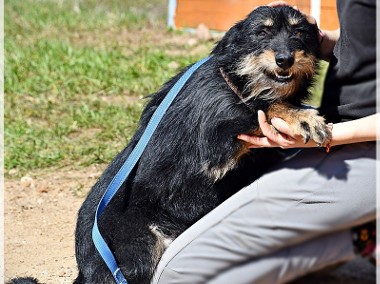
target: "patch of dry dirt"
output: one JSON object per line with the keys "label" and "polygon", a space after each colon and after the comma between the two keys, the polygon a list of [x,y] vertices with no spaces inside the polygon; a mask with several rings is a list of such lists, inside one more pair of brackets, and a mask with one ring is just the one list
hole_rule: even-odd
{"label": "patch of dry dirt", "polygon": [[91,167],[83,170],[65,169],[48,173],[34,173],[20,179],[9,179],[5,181],[5,279],[17,276],[34,276],[44,283],[72,283],[77,274],[74,249],[74,234],[77,212],[85,196],[102,172],[102,167]]}

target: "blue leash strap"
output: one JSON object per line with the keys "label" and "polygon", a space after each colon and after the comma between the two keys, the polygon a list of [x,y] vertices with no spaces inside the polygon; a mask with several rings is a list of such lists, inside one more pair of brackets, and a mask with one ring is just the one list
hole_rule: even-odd
{"label": "blue leash strap", "polygon": [[101,234],[98,227],[98,220],[100,216],[113,197],[117,192],[121,186],[126,180],[141,156],[163,116],[177,95],[194,72],[204,63],[210,59],[210,56],[197,62],[188,69],[173,86],[153,114],[146,128],[137,144],[127,159],[109,184],[97,207],[95,215],[95,219],[92,231],[92,238],[95,246],[118,284],[128,284],[128,283],[121,271],[112,252],[106,243]]}

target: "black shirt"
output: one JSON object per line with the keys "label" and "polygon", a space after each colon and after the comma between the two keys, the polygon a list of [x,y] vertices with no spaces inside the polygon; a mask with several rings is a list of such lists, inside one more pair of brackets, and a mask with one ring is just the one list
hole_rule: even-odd
{"label": "black shirt", "polygon": [[334,49],[326,79],[324,92],[321,107],[321,112],[326,118],[328,122],[335,122],[346,121],[359,118],[376,113],[376,0],[337,0],[338,15],[340,23],[340,37]]}

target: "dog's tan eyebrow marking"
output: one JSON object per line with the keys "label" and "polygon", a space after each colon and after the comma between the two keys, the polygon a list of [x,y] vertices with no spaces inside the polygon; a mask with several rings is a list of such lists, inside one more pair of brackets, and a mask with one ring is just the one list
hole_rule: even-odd
{"label": "dog's tan eyebrow marking", "polygon": [[263,22],[264,26],[270,27],[274,25],[274,23],[273,19],[269,18],[268,18]]}
{"label": "dog's tan eyebrow marking", "polygon": [[291,25],[295,25],[299,24],[299,23],[301,19],[299,18],[294,17],[290,17],[288,20],[289,24]]}

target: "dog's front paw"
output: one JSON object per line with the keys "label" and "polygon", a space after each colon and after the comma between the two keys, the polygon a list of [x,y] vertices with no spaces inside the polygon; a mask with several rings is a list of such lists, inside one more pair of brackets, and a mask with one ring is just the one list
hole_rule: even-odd
{"label": "dog's front paw", "polygon": [[318,115],[318,111],[314,109],[299,108],[285,103],[278,103],[270,106],[267,113],[269,120],[274,117],[279,117],[286,121],[290,128],[290,129],[295,136],[301,136],[306,144],[309,140],[313,140],[318,146],[325,146],[329,145],[332,137],[331,130],[325,122],[324,118]]}
{"label": "dog's front paw", "polygon": [[317,111],[313,110],[305,110],[300,114],[299,121],[299,125],[294,131],[296,135],[302,136],[305,143],[307,143],[310,139],[314,141],[318,146],[327,146],[330,142],[332,137],[331,130],[325,122],[324,118],[318,115]]}

